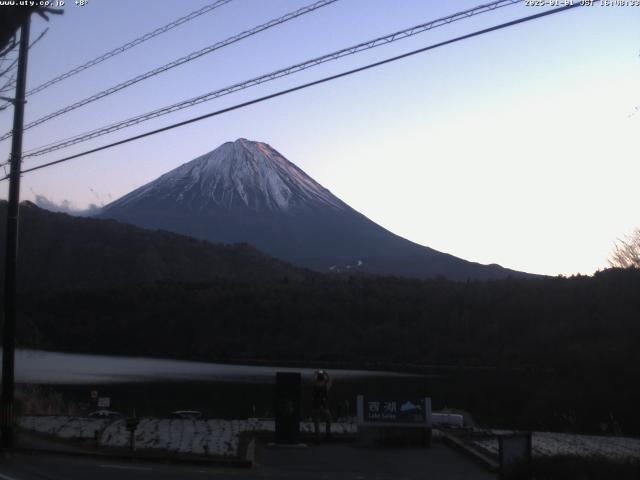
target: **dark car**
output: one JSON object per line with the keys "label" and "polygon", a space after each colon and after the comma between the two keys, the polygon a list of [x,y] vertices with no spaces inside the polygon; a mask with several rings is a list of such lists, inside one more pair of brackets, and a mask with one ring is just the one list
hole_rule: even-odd
{"label": "dark car", "polygon": [[202,418],[202,413],[198,411],[188,410],[178,410],[180,411],[175,411],[169,414],[169,418],[178,419],[191,419],[196,420]]}
{"label": "dark car", "polygon": [[122,416],[119,412],[107,410],[99,410],[89,413],[87,416],[90,418],[95,418],[114,419],[122,417]]}

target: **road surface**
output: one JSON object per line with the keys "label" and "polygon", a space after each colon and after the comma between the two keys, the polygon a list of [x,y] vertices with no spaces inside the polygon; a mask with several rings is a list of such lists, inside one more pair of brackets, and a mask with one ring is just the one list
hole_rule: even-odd
{"label": "road surface", "polygon": [[429,448],[386,448],[382,449],[360,448],[343,444],[322,445],[299,449],[289,448],[270,448],[262,443],[257,449],[257,467],[245,468],[169,463],[157,463],[108,459],[64,454],[16,453],[4,456],[0,461],[0,480],[105,480],[109,479],[128,480],[167,480],[171,479],[190,480],[202,480],[207,478],[241,480],[274,480],[279,479],[342,480],[493,480],[497,477],[464,456],[440,443],[435,443]]}

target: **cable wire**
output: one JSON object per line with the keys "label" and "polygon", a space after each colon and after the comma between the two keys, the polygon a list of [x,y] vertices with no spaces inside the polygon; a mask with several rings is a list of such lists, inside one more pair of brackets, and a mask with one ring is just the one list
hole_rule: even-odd
{"label": "cable wire", "polygon": [[[27,130],[59,116],[110,95],[128,87],[191,61],[261,32],[336,2],[337,0],[319,0],[312,4],[306,6],[248,30],[245,31],[173,61],[130,79],[70,105],[44,116],[25,125],[22,129]],[[4,140],[10,137],[13,132],[9,131],[0,137],[0,141]]]}
{"label": "cable wire", "polygon": [[[579,2],[572,5],[557,8],[490,27],[434,44],[357,68],[290,88],[206,114],[160,128],[95,148],[23,170],[23,173],[28,173],[75,159],[93,153],[104,150],[173,129],[255,104],[324,83],[387,64],[447,45],[527,22],[582,6]],[[9,176],[4,176],[0,181],[6,180]]]}
{"label": "cable wire", "polygon": [[157,36],[167,32],[204,14],[209,12],[232,1],[233,0],[217,0],[217,1],[190,13],[139,37],[121,46],[115,48],[103,54],[48,81],[26,92],[27,96],[37,93],[79,73],[104,61],[139,45]]}
{"label": "cable wire", "polygon": [[312,59],[245,81],[229,86],[149,112],[55,142],[28,151],[25,157],[37,156],[74,145],[80,143],[171,113],[254,86],[302,71],[315,66],[350,55],[419,34],[440,26],[446,25],[459,20],[521,2],[521,0],[501,0],[487,4],[483,4],[476,7],[383,36]]}
{"label": "cable wire", "polygon": [[[0,88],[0,93],[4,93],[10,89],[10,88],[15,86],[15,72],[12,76],[10,81]],[[17,66],[18,57],[16,57],[9,67],[7,67],[4,71],[0,72],[0,77],[4,76]],[[47,28],[41,32],[37,38],[29,44],[29,50],[36,44],[45,36],[49,29]],[[1,105],[0,106],[0,111],[3,110],[14,103],[8,101]]]}

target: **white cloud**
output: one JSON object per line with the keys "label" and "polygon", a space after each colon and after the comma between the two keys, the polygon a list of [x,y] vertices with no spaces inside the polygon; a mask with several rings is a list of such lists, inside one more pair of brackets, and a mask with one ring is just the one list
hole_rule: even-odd
{"label": "white cloud", "polygon": [[75,207],[71,201],[65,199],[58,203],[49,199],[45,196],[40,194],[35,194],[35,202],[38,207],[54,212],[66,213],[74,216],[85,217],[95,215],[100,211],[101,207],[92,203],[85,209]]}

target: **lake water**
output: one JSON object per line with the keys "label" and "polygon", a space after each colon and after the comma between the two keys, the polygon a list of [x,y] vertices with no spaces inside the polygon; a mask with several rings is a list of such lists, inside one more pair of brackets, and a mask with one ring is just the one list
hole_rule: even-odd
{"label": "lake water", "polygon": [[[207,418],[227,418],[268,417],[273,415],[276,371],[295,371],[301,373],[303,382],[301,396],[303,417],[311,414],[312,395],[311,380],[314,369],[222,364],[158,359],[77,354],[32,350],[16,350],[16,381],[20,384],[38,384],[47,398],[46,392],[61,394],[65,405],[79,405],[86,413],[97,407],[89,400],[92,391],[110,399],[110,408],[128,414],[136,410],[137,415],[163,417],[176,410],[200,410]],[[330,398],[331,409],[335,416],[355,415],[355,398],[360,394],[383,397],[406,397],[431,396],[434,409],[452,407],[472,412],[476,419],[493,427],[526,429],[548,427],[547,423],[539,426],[539,421],[550,418],[560,409],[557,400],[548,404],[531,406],[532,392],[541,391],[543,379],[530,378],[526,375],[469,371],[451,372],[439,375],[417,375],[378,371],[329,369],[333,382]]]}
{"label": "lake water", "polygon": [[[109,397],[111,409],[128,413],[135,410],[139,415],[157,416],[162,417],[175,410],[200,410],[209,418],[246,418],[252,416],[269,416],[273,415],[275,372],[280,371],[296,371],[302,374],[303,386],[302,391],[303,413],[309,416],[311,405],[311,380],[314,369],[222,364],[145,358],[77,354],[32,350],[16,350],[16,383],[44,385],[50,391],[61,393],[66,401],[85,406],[86,412],[96,408],[89,401],[91,391],[97,390],[100,397]],[[331,400],[335,412],[340,415],[355,414],[355,399],[358,394],[398,394],[402,393],[421,394],[427,391],[426,376],[377,371],[330,369],[333,382]]]}
{"label": "lake water", "polygon": [[[215,382],[273,383],[276,371],[293,371],[300,372],[304,379],[310,379],[314,369],[224,364],[145,358],[93,355],[18,349],[16,353],[16,382],[23,383],[61,385],[89,385],[152,382],[173,382],[178,381],[199,382],[204,381]],[[331,375],[336,380],[352,378],[397,377],[412,376],[398,373],[372,371],[331,369]]]}

